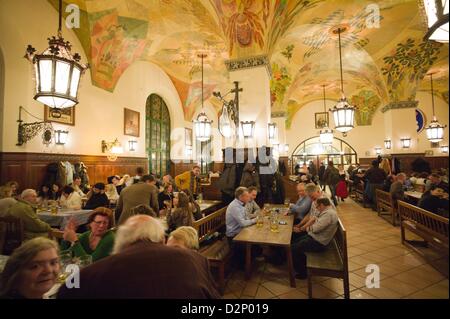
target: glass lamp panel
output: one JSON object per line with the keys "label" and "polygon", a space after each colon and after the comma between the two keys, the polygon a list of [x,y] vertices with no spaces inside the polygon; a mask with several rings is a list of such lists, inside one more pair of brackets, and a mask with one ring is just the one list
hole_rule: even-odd
{"label": "glass lamp panel", "polygon": [[53,67],[52,60],[46,59],[42,59],[44,60],[39,60],[39,74],[40,72],[39,81],[41,85],[40,89],[41,91],[42,92],[51,92],[52,88],[52,77]]}
{"label": "glass lamp panel", "polygon": [[448,22],[446,23],[435,30],[430,37],[430,40],[432,40],[443,43],[448,43],[449,41],[449,24]]}
{"label": "glass lamp panel", "polygon": [[37,64],[34,64],[35,73],[36,87],[36,92],[40,91],[39,90],[39,83],[40,83],[38,68]]}
{"label": "glass lamp panel", "polygon": [[64,98],[49,96],[40,96],[36,99],[40,102],[53,108],[66,108],[71,107],[75,105],[75,102],[72,101]]}
{"label": "glass lamp panel", "polygon": [[70,85],[70,96],[72,96],[74,98],[78,97],[77,96],[78,86],[80,78],[81,73],[79,69],[75,66],[73,69],[72,75],[72,79]]}
{"label": "glass lamp panel", "polygon": [[59,135],[60,143],[65,144],[67,142],[68,132],[63,131],[61,132],[60,133],[60,137]]}
{"label": "glass lamp panel", "polygon": [[429,27],[430,27],[434,25],[434,24],[438,19],[437,14],[437,10],[435,0],[424,0],[424,5],[427,17],[428,28]]}
{"label": "glass lamp panel", "polygon": [[444,15],[449,13],[449,0],[441,0],[442,5],[443,9],[443,13]]}
{"label": "glass lamp panel", "polygon": [[56,63],[55,84],[55,92],[61,94],[66,94],[68,89],[69,84],[70,68],[70,64],[65,62],[59,61],[57,59]]}

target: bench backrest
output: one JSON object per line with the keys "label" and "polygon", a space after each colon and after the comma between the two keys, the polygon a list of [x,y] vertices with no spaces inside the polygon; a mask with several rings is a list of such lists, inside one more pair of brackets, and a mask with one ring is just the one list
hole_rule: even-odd
{"label": "bench backrest", "polygon": [[226,211],[227,207],[224,207],[209,215],[194,222],[193,227],[197,230],[200,244],[204,240],[210,235],[214,233],[225,225],[225,219]]}
{"label": "bench backrest", "polygon": [[448,230],[449,223],[449,219],[435,214],[415,206],[399,200],[398,203],[398,210],[400,217],[400,221],[406,220],[412,222],[419,228],[424,229],[431,234],[431,235],[448,244],[449,240],[449,228]]}
{"label": "bench backrest", "polygon": [[24,234],[23,223],[21,219],[15,217],[9,216],[7,217],[0,217],[0,224],[2,224],[2,228],[4,233],[4,238],[2,247],[0,247],[0,254],[6,255],[10,255],[14,250],[22,244],[24,238]]}
{"label": "bench backrest", "polygon": [[392,197],[390,193],[383,191],[379,189],[376,189],[376,198],[377,202],[379,202],[391,208],[395,208],[395,205]]}
{"label": "bench backrest", "polygon": [[338,218],[338,226],[335,234],[334,239],[336,245],[340,256],[342,260],[344,272],[348,272],[348,263],[347,244],[346,231],[343,225],[341,220]]}

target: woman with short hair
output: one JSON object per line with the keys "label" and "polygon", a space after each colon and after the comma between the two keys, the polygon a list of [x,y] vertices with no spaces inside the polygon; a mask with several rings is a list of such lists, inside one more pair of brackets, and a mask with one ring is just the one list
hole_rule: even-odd
{"label": "woman with short hair", "polygon": [[195,250],[199,250],[199,243],[197,230],[195,228],[188,226],[182,226],[170,233],[167,243],[168,246],[171,246],[183,248]]}
{"label": "woman with short hair", "polygon": [[42,299],[44,294],[50,290],[55,285],[60,269],[58,254],[58,245],[53,241],[45,238],[39,237],[28,241],[16,249],[8,260],[3,271],[0,275],[0,298],[13,299]]}
{"label": "woman with short hair", "polygon": [[80,257],[91,254],[93,263],[94,262],[110,255],[114,245],[114,234],[110,229],[113,224],[113,215],[110,209],[103,207],[98,207],[89,215],[88,223],[90,230],[85,232],[80,235],[76,234],[76,225],[73,220],[69,222],[64,231],[62,249],[70,249],[75,257]]}

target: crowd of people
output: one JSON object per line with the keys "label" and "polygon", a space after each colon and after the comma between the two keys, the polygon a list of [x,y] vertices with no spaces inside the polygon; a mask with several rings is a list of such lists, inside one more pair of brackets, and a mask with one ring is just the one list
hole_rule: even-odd
{"label": "crowd of people", "polygon": [[[92,209],[86,228],[82,233],[73,219],[65,226],[60,244],[48,238],[52,231],[52,227],[38,218],[36,208],[45,201],[56,201],[52,195],[53,187],[42,188],[39,192],[27,188],[17,195],[19,187],[15,182],[0,187],[0,216],[13,216],[23,220],[25,241],[10,257],[0,278],[0,296],[4,298],[41,298],[56,282],[60,268],[58,257],[61,251],[68,251],[74,257],[90,256],[93,263],[81,270],[82,289],[72,289],[62,286],[58,293],[58,298],[219,298],[218,292],[210,272],[207,259],[197,252],[199,245],[198,234],[192,223],[203,217],[196,196],[200,190],[198,166],[174,179],[169,174],[160,179],[155,176],[143,174],[143,170],[139,169],[131,184],[128,179],[112,176],[108,178],[108,184],[97,183],[87,193],[78,187],[76,176],[72,185],[62,186],[58,204],[75,209],[81,208],[83,195],[87,198],[84,208]],[[295,185],[299,200],[290,204],[287,213],[293,215],[294,221],[291,242],[291,250],[296,277],[300,279],[306,279],[306,252],[317,252],[324,251],[335,235],[338,224],[337,205],[347,197],[349,188],[361,184],[368,202],[374,202],[375,189],[383,189],[389,191],[395,200],[407,200],[404,191],[422,184],[424,193],[417,205],[430,211],[439,213],[441,208],[447,208],[448,181],[445,174],[392,174],[388,165],[379,161],[374,161],[371,168],[364,170],[358,163],[344,171],[342,166],[335,167],[331,161],[327,166],[301,168],[299,182]],[[227,206],[225,220],[225,235],[236,265],[243,266],[245,258],[245,247],[233,240],[244,228],[256,224],[257,220],[266,213],[256,202],[259,188],[244,177],[244,183],[235,189],[233,201]],[[252,258],[264,257],[271,263],[283,257],[279,250],[252,245]],[[126,271],[127,276],[116,276]],[[329,195],[324,189],[329,186]]]}

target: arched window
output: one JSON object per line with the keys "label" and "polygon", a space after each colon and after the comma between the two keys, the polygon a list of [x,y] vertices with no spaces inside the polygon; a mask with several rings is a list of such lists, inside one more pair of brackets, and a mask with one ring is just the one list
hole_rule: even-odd
{"label": "arched window", "polygon": [[351,164],[357,163],[357,154],[353,147],[341,139],[334,137],[332,144],[326,145],[321,144],[319,136],[316,136],[303,141],[294,149],[291,161],[293,173],[295,173],[295,167],[301,166],[306,163],[307,165],[311,160],[318,168],[322,162],[326,164],[332,160],[335,166],[343,164],[346,169]]}
{"label": "arched window", "polygon": [[162,176],[170,172],[170,117],[168,109],[163,99],[154,93],[147,98],[146,107],[146,150],[149,160],[149,172],[155,174]]}

